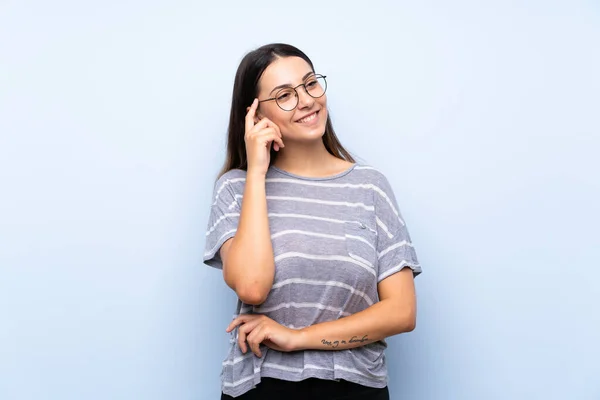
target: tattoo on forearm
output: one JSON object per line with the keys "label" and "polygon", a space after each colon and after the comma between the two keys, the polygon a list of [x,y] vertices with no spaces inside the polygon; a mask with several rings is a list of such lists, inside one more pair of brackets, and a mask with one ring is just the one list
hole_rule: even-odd
{"label": "tattoo on forearm", "polygon": [[324,339],[321,340],[321,343],[332,348],[336,348],[341,344],[347,344],[362,343],[372,340],[367,337],[369,335],[365,335],[361,338],[360,338],[356,336],[351,337],[348,341],[344,340],[336,340],[332,341]]}

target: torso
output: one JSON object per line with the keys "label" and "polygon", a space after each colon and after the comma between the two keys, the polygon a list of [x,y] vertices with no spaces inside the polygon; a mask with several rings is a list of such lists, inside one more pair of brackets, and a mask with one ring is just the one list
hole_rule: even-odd
{"label": "torso", "polygon": [[[374,170],[346,162],[335,165],[335,173],[322,178],[301,177],[274,167],[269,168],[266,179],[267,206],[276,267],[273,287],[266,301],[260,307],[238,303],[237,313],[261,313],[289,328],[299,328],[344,317],[363,310],[378,301],[377,284],[377,228],[374,207],[376,193],[372,187]],[[256,358],[251,354],[242,354],[233,337],[230,351],[223,369],[224,390],[234,394],[247,389],[262,376],[290,380],[299,380],[311,377],[326,379],[343,379],[374,387],[385,387],[387,380],[387,371],[383,354],[386,345],[383,341],[348,350],[323,352],[310,350],[285,354],[262,346],[263,358]],[[237,182],[235,192],[243,194],[243,182]]]}

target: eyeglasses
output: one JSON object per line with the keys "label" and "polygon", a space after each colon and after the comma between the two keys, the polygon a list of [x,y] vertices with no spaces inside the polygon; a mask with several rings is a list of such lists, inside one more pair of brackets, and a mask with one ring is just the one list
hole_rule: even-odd
{"label": "eyeglasses", "polygon": [[285,111],[292,111],[297,107],[299,100],[299,96],[297,90],[300,87],[304,87],[307,94],[314,98],[319,98],[323,96],[327,88],[326,76],[320,75],[313,75],[305,82],[295,87],[290,87],[284,88],[276,92],[275,96],[269,99],[259,100],[259,103],[275,100],[278,106]]}

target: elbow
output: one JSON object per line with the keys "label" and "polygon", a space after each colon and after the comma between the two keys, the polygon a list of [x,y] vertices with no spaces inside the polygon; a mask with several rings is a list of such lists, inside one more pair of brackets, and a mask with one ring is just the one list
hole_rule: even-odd
{"label": "elbow", "polygon": [[265,302],[270,292],[273,282],[273,276],[269,277],[265,274],[249,276],[246,274],[236,274],[234,269],[228,264],[224,269],[223,273],[225,282],[236,294],[239,299],[246,304],[251,305],[259,305]]}
{"label": "elbow", "polygon": [[408,311],[400,314],[396,321],[396,334],[405,333],[411,332],[415,330],[416,326],[416,313],[413,309]]}
{"label": "elbow", "polygon": [[406,333],[414,331],[416,327],[416,315],[415,317],[414,315],[410,317],[405,319],[404,323],[404,327],[403,332]]}
{"label": "elbow", "polygon": [[249,286],[238,288],[237,287],[235,291],[239,299],[246,304],[251,305],[257,306],[262,304],[266,301],[269,291],[258,287],[258,285],[252,285],[254,286]]}

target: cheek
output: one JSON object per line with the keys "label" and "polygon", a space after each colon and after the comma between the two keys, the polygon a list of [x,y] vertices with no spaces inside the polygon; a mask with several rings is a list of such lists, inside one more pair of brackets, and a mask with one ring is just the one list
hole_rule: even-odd
{"label": "cheek", "polygon": [[328,117],[328,111],[326,107],[323,107],[321,111],[323,117],[322,120],[326,122],[326,121]]}
{"label": "cheek", "polygon": [[280,110],[269,110],[269,112],[265,112],[261,117],[265,117],[274,123],[281,128],[281,127],[285,125],[290,121],[290,117]]}
{"label": "cheek", "polygon": [[327,106],[327,97],[328,96],[324,95],[322,97],[317,99],[318,104],[323,108],[326,108]]}

